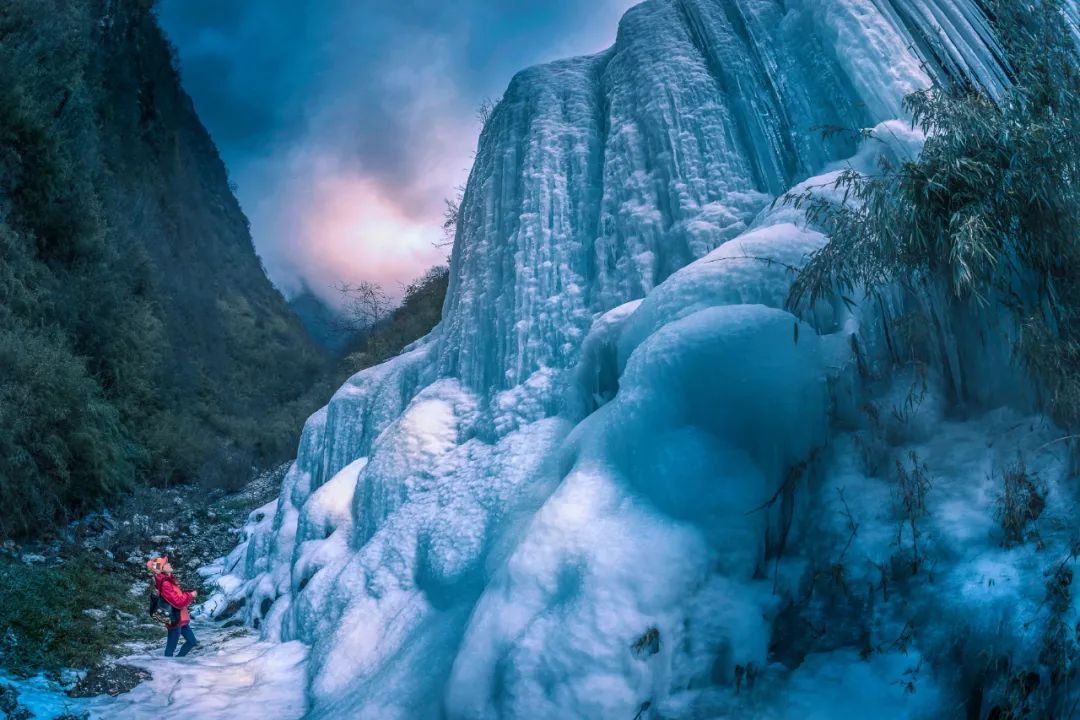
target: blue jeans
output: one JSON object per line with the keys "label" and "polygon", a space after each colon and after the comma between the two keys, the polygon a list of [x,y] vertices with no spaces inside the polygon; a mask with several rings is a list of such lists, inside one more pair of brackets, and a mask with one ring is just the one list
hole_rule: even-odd
{"label": "blue jeans", "polygon": [[181,647],[177,656],[182,657],[186,655],[198,642],[193,632],[188,625],[178,628],[168,629],[167,642],[165,650],[165,655],[171,657],[174,653],[181,634],[183,635],[185,642]]}

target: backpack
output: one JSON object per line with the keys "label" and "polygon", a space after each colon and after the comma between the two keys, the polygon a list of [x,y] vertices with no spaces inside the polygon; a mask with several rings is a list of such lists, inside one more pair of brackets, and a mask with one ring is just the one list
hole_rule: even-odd
{"label": "backpack", "polygon": [[160,622],[170,625],[177,625],[180,621],[181,611],[177,608],[173,607],[162,598],[155,588],[150,594],[148,612],[151,618]]}

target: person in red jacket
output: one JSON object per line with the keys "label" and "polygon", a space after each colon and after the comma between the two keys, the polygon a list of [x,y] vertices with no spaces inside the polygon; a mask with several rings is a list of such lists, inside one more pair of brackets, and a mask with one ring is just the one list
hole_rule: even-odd
{"label": "person in red jacket", "polygon": [[[165,623],[167,629],[166,656],[172,656],[181,635],[183,635],[185,641],[177,656],[182,658],[199,643],[189,625],[190,621],[189,605],[197,596],[197,591],[183,592],[179,586],[167,557],[160,557],[147,562],[147,568],[153,574],[156,594],[155,599],[160,598],[168,605],[169,616]],[[155,607],[153,604],[150,611],[154,612]]]}

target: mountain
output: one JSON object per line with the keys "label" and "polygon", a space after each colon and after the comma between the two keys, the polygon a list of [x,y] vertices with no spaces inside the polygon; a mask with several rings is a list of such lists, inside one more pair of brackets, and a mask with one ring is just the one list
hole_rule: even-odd
{"label": "mountain", "polygon": [[174,53],[158,27],[151,3],[143,0],[13,0],[0,13],[0,333],[0,535],[36,532],[138,484],[184,481],[227,484],[247,478],[251,465],[281,461],[295,441],[295,424],[313,408],[304,394],[326,361],[267,278],[253,247],[247,220],[230,189],[225,167],[181,86]]}
{"label": "mountain", "polygon": [[[218,565],[220,593],[207,606],[221,618],[236,613],[272,640],[308,643],[309,718],[449,718],[982,717],[1002,717],[1067,676],[1045,648],[1064,647],[1068,596],[1062,569],[1070,557],[1070,521],[1077,509],[1061,432],[1036,411],[1038,393],[1011,363],[1010,326],[994,311],[962,312],[940,297],[903,294],[824,298],[796,318],[785,305],[796,270],[830,240],[805,212],[815,199],[837,199],[837,180],[914,160],[926,140],[904,108],[903,97],[938,80],[1000,98],[1012,81],[991,1],[970,0],[648,0],[627,12],[610,50],[525,70],[515,77],[483,130],[461,209],[441,324],[396,358],[355,375],[308,422],[280,498],[252,514],[243,543]],[[1022,486],[1050,504],[1037,545],[1002,542],[998,499]]]}
{"label": "mountain", "polygon": [[288,301],[289,306],[300,319],[308,333],[316,343],[332,352],[339,352],[354,339],[352,333],[345,329],[345,321],[330,307],[311,291],[305,288],[303,292],[297,294]]}

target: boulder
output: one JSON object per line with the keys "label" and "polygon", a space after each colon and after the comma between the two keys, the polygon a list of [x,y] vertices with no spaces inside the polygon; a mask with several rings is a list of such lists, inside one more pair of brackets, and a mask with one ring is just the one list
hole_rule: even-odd
{"label": "boulder", "polygon": [[109,663],[95,667],[66,694],[70,697],[77,698],[89,697],[106,694],[114,697],[128,692],[144,681],[152,678],[151,673],[141,668],[129,665]]}

